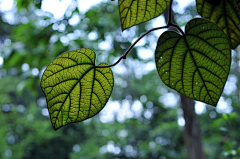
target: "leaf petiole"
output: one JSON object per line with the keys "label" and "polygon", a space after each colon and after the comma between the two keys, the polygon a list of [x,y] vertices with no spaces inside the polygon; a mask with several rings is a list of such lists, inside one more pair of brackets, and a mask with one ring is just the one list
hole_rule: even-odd
{"label": "leaf petiole", "polygon": [[240,10],[240,4],[239,6],[240,0],[237,0],[236,3],[238,9]]}
{"label": "leaf petiole", "polygon": [[138,42],[140,40],[145,36],[151,32],[157,30],[161,29],[168,28],[168,26],[162,26],[164,27],[160,27],[154,28],[146,32],[139,37],[128,49],[118,60],[118,62],[117,60],[114,64],[102,66],[95,66],[95,68],[107,68],[117,65],[122,59],[126,59],[126,57],[128,54],[132,49]]}
{"label": "leaf petiole", "polygon": [[169,17],[168,24],[166,26],[160,27],[155,28],[151,29],[140,36],[128,49],[114,64],[102,66],[95,66],[95,68],[107,68],[117,65],[122,59],[126,59],[126,57],[128,54],[132,49],[138,42],[139,41],[145,36],[151,32],[157,30],[161,29],[168,28],[171,26],[176,27],[182,34],[183,36],[184,34],[184,32],[176,25],[172,23],[171,22],[171,9],[173,0],[171,0],[169,7]]}

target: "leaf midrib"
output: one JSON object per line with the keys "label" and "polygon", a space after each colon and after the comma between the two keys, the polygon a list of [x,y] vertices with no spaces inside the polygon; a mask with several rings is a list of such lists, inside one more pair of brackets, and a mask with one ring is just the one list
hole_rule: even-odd
{"label": "leaf midrib", "polygon": [[[63,106],[66,101],[66,100],[70,95],[73,90],[77,84],[78,82],[79,84],[79,82],[87,73],[93,69],[94,69],[94,66],[93,66],[83,74],[81,78],[79,78],[79,79],[72,87],[69,92],[68,94],[67,92],[67,95],[63,101],[62,105],[59,107],[61,107],[56,116],[56,119],[58,119],[59,114]],[[55,128],[56,122],[52,125],[54,125]]]}
{"label": "leaf midrib", "polygon": [[198,70],[198,66],[194,58],[190,48],[187,42],[186,35],[183,35],[184,40],[186,45],[188,49],[192,59],[195,65],[200,77],[203,82],[204,86],[206,89],[207,90],[207,94],[208,94],[212,102],[213,103],[214,103],[208,89],[203,78],[199,69]]}
{"label": "leaf midrib", "polygon": [[[54,75],[66,69],[71,68],[76,66],[85,65],[93,65],[89,63],[82,63],[80,64],[72,65],[64,68],[55,72],[50,71],[52,70],[47,70],[45,71],[49,71],[53,73],[54,74],[51,74],[50,76],[46,76],[45,74],[46,78],[45,81],[48,77],[49,78]],[[62,65],[57,64],[53,64],[50,66],[55,65],[61,66]]]}

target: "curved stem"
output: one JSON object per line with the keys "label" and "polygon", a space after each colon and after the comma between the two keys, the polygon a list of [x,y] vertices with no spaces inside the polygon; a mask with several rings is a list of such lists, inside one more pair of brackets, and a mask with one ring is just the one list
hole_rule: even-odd
{"label": "curved stem", "polygon": [[176,28],[180,31],[183,36],[185,35],[184,33],[179,26],[174,24],[171,22],[172,12],[172,6],[173,0],[170,1],[169,10],[169,14],[168,12],[169,16],[168,23],[166,26],[154,28],[146,32],[139,37],[128,49],[114,64],[102,66],[95,66],[95,68],[107,68],[117,65],[122,59],[126,59],[126,57],[128,54],[132,49],[138,42],[140,40],[145,36],[151,32],[157,30],[161,29],[168,28],[171,26],[175,27]]}
{"label": "curved stem", "polygon": [[181,32],[182,36],[186,35],[185,34],[179,26],[171,23],[171,24],[169,25],[174,27]]}
{"label": "curved stem", "polygon": [[171,23],[172,13],[172,6],[173,0],[170,1],[169,10],[168,22],[167,26],[169,26],[173,23]]}
{"label": "curved stem", "polygon": [[138,42],[140,40],[145,36],[151,32],[157,30],[161,29],[168,28],[168,26],[162,26],[164,27],[160,27],[154,28],[146,32],[139,37],[128,49],[118,60],[118,62],[117,60],[114,64],[102,66],[95,66],[95,68],[108,68],[116,65],[123,59],[125,59],[128,54],[132,49]]}

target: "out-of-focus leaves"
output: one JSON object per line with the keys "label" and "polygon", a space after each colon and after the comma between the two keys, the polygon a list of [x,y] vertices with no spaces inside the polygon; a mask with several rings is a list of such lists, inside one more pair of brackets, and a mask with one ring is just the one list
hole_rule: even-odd
{"label": "out-of-focus leaves", "polygon": [[221,126],[224,122],[224,119],[222,118],[221,118],[214,120],[214,121],[212,125],[212,128],[216,128]]}
{"label": "out-of-focus leaves", "polygon": [[197,18],[187,23],[185,30],[186,34],[182,36],[175,32],[169,31],[162,34],[158,41],[155,55],[155,59],[158,72],[162,80],[167,86],[192,99],[204,102],[211,105],[216,106],[217,103],[221,95],[229,73],[231,61],[231,47],[227,37],[220,27],[208,20]]}
{"label": "out-of-focus leaves", "polygon": [[[41,82],[41,86],[46,96],[47,102],[52,124],[55,130],[67,124],[75,122],[79,122],[94,116],[100,112],[103,108],[107,102],[112,91],[113,85],[113,76],[112,72],[110,68],[95,68],[95,54],[93,50],[87,49],[80,49],[73,51],[67,52],[59,56],[51,62],[43,74]],[[105,63],[100,65],[106,65]]]}
{"label": "out-of-focus leaves", "polygon": [[208,0],[196,0],[197,9],[200,15],[204,18],[208,19],[217,24],[221,27],[230,39],[231,41],[231,45],[232,49],[235,49],[240,43],[240,11],[237,7],[236,2],[236,0],[219,0],[216,5],[216,1]]}
{"label": "out-of-focus leaves", "polygon": [[42,0],[16,0],[17,4],[17,6],[18,10],[22,9],[25,8],[23,9],[28,9],[29,5],[33,4],[38,8],[40,9],[41,8]]}

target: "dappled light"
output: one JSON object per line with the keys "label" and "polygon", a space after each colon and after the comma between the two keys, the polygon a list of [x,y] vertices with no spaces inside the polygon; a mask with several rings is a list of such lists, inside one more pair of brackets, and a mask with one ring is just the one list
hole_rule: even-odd
{"label": "dappled light", "polygon": [[[239,89],[240,63],[239,31],[233,32],[234,28],[238,27],[240,14],[236,6],[226,8],[228,12],[222,16],[236,18],[231,21],[224,21],[216,11],[221,10],[224,6],[222,2],[217,10],[212,4],[205,0],[174,0],[172,4],[172,27],[167,27],[170,14],[166,12],[171,0],[153,0],[136,12],[137,3],[145,4],[145,0],[134,1],[130,0],[123,1],[97,0],[36,0],[32,1],[18,0],[0,0],[0,158],[7,159],[22,159],[55,158],[60,159],[97,158],[101,159],[110,158],[136,158],[169,159],[188,158],[188,151],[185,145],[184,134],[189,121],[185,119],[182,103],[182,97],[178,92],[197,100],[193,102],[193,112],[197,118],[204,153],[207,158],[236,158],[240,156],[240,142],[239,131],[240,93]],[[220,19],[219,26],[204,19],[201,23],[211,23],[200,28],[191,30],[193,22],[199,23],[201,17],[213,20],[215,15]],[[197,32],[209,29],[217,32],[207,33],[209,44],[205,44],[200,40],[204,34]],[[186,72],[195,69],[199,72],[194,79]],[[205,2],[213,12],[213,16],[201,6]],[[134,20],[130,18],[130,12],[126,12],[126,8],[137,14]],[[153,2],[158,4],[158,12],[154,12]],[[176,60],[178,63],[169,67],[167,63]],[[197,48],[201,50],[205,57],[199,56]],[[124,53],[133,45],[135,46],[123,57]],[[116,63],[113,68],[103,68]],[[196,56],[196,64],[193,59],[190,55]],[[142,15],[143,9],[150,11]],[[228,42],[227,36],[231,39],[231,46]],[[232,5],[236,0],[228,0]],[[152,28],[161,28],[149,32]],[[184,64],[178,61],[186,59]],[[207,48],[213,48],[208,53]],[[202,70],[207,67],[208,72]],[[218,61],[213,64],[209,61]],[[76,60],[73,56],[79,56]],[[199,19],[194,22],[193,18]],[[220,40],[224,45],[219,44]]]}

